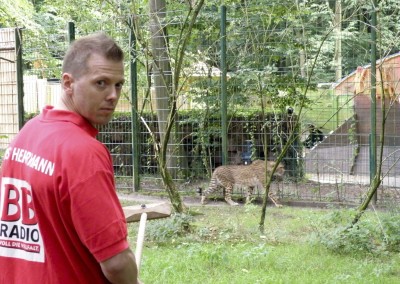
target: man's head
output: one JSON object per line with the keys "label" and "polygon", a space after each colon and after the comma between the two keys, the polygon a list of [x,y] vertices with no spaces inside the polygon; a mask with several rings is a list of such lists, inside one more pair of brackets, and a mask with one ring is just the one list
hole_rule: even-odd
{"label": "man's head", "polygon": [[69,73],[74,76],[78,77],[87,71],[87,62],[92,54],[97,54],[105,58],[113,61],[122,62],[124,58],[124,54],[121,48],[117,45],[115,41],[103,33],[97,33],[95,34],[89,35],[81,38],[73,42],[70,46],[63,60],[62,73]]}
{"label": "man's head", "polygon": [[64,58],[62,80],[63,92],[61,104],[61,108],[78,113],[86,119],[93,125],[100,125],[108,123],[112,116],[120,96],[124,79],[123,50],[110,38],[102,33],[98,33],[89,36],[83,37],[73,42],[66,54]]}

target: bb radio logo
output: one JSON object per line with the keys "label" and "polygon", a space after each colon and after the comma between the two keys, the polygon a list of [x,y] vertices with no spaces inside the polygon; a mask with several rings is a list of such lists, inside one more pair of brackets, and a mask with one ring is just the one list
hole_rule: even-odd
{"label": "bb radio logo", "polygon": [[39,228],[33,205],[31,186],[25,181],[13,178],[5,178],[3,177],[1,181],[0,194],[0,256],[19,258],[31,261],[44,262],[44,250],[42,237]]}

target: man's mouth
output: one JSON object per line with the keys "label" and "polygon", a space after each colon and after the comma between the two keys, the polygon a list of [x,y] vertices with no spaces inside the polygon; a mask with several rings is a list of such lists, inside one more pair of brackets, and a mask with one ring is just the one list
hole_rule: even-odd
{"label": "man's mouth", "polygon": [[110,113],[114,112],[114,108],[101,108],[100,110],[103,112]]}

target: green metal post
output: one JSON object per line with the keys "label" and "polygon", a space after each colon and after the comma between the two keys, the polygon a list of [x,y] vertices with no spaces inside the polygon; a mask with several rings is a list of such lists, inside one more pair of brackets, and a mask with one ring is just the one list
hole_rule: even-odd
{"label": "green metal post", "polygon": [[139,167],[139,133],[138,106],[137,83],[137,72],[136,49],[136,38],[134,30],[134,21],[132,17],[130,20],[130,44],[129,42],[130,50],[130,80],[131,86],[130,91],[132,107],[131,112],[132,149],[133,185],[133,190],[138,191],[140,186]]}
{"label": "green metal post", "polygon": [[336,119],[336,123],[335,128],[336,130],[339,126],[340,121],[339,123],[340,111],[342,110],[339,110],[339,96],[335,96],[335,100],[334,101],[335,105],[334,109],[335,113],[334,114]]}
{"label": "green metal post", "polygon": [[[377,6],[377,1],[373,0],[373,8],[371,16],[371,79],[370,77],[371,85],[371,111],[370,109],[371,117],[371,128],[370,151],[370,182],[372,185],[372,181],[376,173],[377,165],[376,157],[377,153],[376,148],[376,91],[376,53],[377,43],[376,45],[377,36],[376,32],[377,26],[377,16],[376,12]],[[373,198],[373,202],[376,203],[377,199],[376,193]]]}
{"label": "green metal post", "polygon": [[74,22],[68,22],[67,26],[68,32],[68,39],[69,43],[72,43],[75,39],[75,26]]}
{"label": "green metal post", "polygon": [[221,47],[221,87],[221,121],[222,153],[222,164],[226,165],[228,160],[228,146],[227,131],[228,133],[227,127],[228,123],[227,122],[227,77],[226,54],[226,6],[221,6],[221,43],[220,41]]}
{"label": "green metal post", "polygon": [[15,31],[15,39],[16,61],[16,73],[17,89],[17,93],[18,115],[18,126],[20,130],[23,126],[25,121],[24,118],[24,104],[23,100],[24,96],[23,85],[23,74],[22,51],[22,33],[20,28],[16,28]]}

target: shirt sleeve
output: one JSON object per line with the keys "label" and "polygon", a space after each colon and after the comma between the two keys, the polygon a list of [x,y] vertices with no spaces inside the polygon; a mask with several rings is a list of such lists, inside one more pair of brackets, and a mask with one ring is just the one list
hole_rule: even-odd
{"label": "shirt sleeve", "polygon": [[117,196],[115,189],[113,175],[108,171],[104,171],[98,170],[91,176],[77,184],[70,191],[72,220],[79,236],[81,240],[94,256],[99,263],[121,252],[129,247],[127,239],[127,229],[125,217]]}

